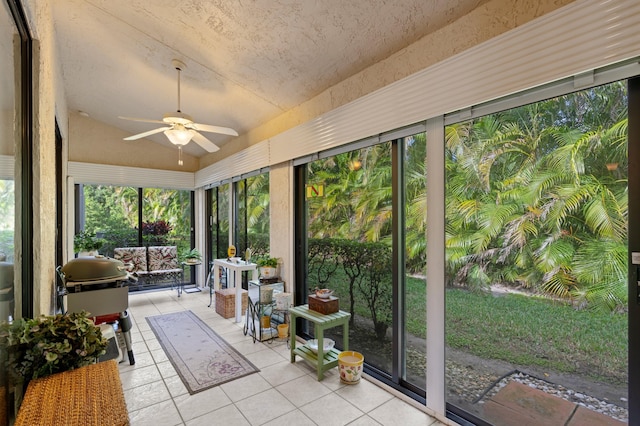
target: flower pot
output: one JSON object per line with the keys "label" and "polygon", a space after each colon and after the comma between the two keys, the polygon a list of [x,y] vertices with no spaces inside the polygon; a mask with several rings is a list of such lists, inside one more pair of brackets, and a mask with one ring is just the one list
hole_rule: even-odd
{"label": "flower pot", "polygon": [[278,337],[284,339],[288,337],[289,331],[289,325],[287,324],[279,324],[277,328],[278,328]]}
{"label": "flower pot", "polygon": [[347,384],[357,384],[360,380],[363,368],[364,356],[360,353],[353,351],[343,351],[338,356],[338,363],[341,382]]}
{"label": "flower pot", "polygon": [[274,278],[276,275],[276,268],[270,267],[260,267],[259,270],[261,279],[262,278]]}
{"label": "flower pot", "polygon": [[261,328],[266,329],[270,328],[270,316],[262,316],[260,321],[261,325]]}

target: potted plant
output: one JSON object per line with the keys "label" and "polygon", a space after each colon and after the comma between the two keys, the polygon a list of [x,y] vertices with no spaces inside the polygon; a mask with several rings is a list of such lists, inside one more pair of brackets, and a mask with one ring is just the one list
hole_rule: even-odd
{"label": "potted plant", "polygon": [[84,311],[79,313],[64,314],[58,314],[54,316],[41,316],[33,319],[21,318],[11,323],[4,321],[0,324],[0,346],[6,351],[7,357],[5,365],[10,375],[17,383],[46,376],[92,364],[106,351],[107,342],[99,329]]}
{"label": "potted plant", "polygon": [[188,264],[198,264],[201,262],[202,258],[202,254],[195,248],[191,249],[185,249],[182,253],[182,257],[184,262]]}
{"label": "potted plant", "polygon": [[94,256],[98,254],[98,250],[102,247],[105,242],[103,239],[96,238],[95,233],[90,232],[83,230],[74,236],[74,251],[78,253],[78,257]]}
{"label": "potted plant", "polygon": [[259,269],[260,277],[265,278],[273,278],[277,276],[278,258],[272,257],[268,255],[264,255],[257,258],[256,263]]}

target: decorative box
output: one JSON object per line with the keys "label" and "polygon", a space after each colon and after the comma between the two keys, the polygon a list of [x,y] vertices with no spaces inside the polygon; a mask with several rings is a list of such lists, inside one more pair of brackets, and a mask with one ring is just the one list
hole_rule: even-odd
{"label": "decorative box", "polygon": [[[218,314],[227,319],[235,316],[235,295],[236,291],[235,288],[226,288],[228,289],[216,290],[215,293],[215,309]],[[242,313],[246,312],[247,306],[248,295],[246,290],[241,290],[242,294]]]}
{"label": "decorative box", "polygon": [[339,298],[334,296],[330,296],[329,298],[320,298],[314,295],[308,295],[308,301],[309,309],[318,312],[322,314],[329,314],[333,313],[338,312],[339,308]]}

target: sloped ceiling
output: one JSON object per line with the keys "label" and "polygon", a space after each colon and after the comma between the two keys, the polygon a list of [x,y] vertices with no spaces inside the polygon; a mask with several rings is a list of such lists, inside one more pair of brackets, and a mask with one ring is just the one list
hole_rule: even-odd
{"label": "sloped ceiling", "polygon": [[[422,37],[450,23],[487,1],[483,0],[349,0],[243,0],[152,0],[57,0],[53,3],[55,28],[69,110],[85,112],[95,119],[134,134],[155,128],[160,125],[121,120],[118,115],[156,119],[177,109],[177,72],[170,63],[175,57],[187,65],[181,76],[181,110],[193,117],[196,122],[234,128],[242,134],[302,103],[341,81],[389,56]],[[219,146],[233,142],[233,137],[207,133],[207,137]],[[198,157],[207,153],[193,142],[184,151]],[[159,143],[170,145],[162,133],[149,138]]]}

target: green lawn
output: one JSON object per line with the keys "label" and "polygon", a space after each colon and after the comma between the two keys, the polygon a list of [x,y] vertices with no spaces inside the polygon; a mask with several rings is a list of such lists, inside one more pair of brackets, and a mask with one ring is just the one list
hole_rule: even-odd
{"label": "green lawn", "polygon": [[568,305],[543,299],[511,294],[498,297],[451,289],[447,291],[446,316],[447,331],[446,339],[449,346],[486,358],[503,360],[517,365],[534,366],[591,377],[613,383],[623,383],[627,376],[627,315],[585,310],[579,311]]}
{"label": "green lawn", "polygon": [[[449,288],[446,293],[446,340],[448,346],[485,358],[502,360],[518,366],[532,366],[584,376],[616,384],[625,382],[627,377],[627,315],[587,310],[576,310],[569,305],[540,298],[513,294],[508,294],[498,297]],[[426,334],[425,325],[425,280],[407,278],[407,329],[411,334],[424,338]],[[349,311],[346,277],[339,273],[339,267],[332,280],[326,286],[335,290],[340,295],[341,309]],[[368,312],[361,303],[356,303],[356,315],[368,317]]]}

